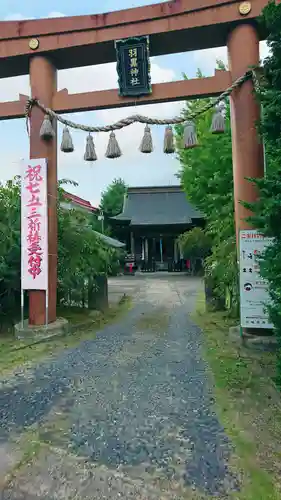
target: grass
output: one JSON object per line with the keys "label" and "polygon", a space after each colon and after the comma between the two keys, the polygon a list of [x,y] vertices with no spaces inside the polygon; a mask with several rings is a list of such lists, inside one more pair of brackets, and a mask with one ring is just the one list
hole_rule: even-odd
{"label": "grass", "polygon": [[272,382],[276,360],[276,354],[265,352],[258,352],[242,346],[239,342],[235,343],[230,339],[228,331],[233,322],[223,313],[206,311],[204,297],[200,294],[197,304],[197,309],[193,316],[193,320],[201,327],[205,334],[205,342],[204,353],[213,375],[216,405],[219,417],[234,446],[234,451],[230,461],[230,465],[238,475],[241,480],[241,490],[232,496],[237,500],[281,500],[281,400]]}
{"label": "grass", "polygon": [[1,335],[0,340],[0,376],[7,376],[16,369],[31,364],[69,347],[73,347],[82,341],[95,338],[97,332],[106,325],[115,321],[130,308],[131,302],[128,297],[115,306],[110,307],[106,313],[92,316],[90,311],[76,308],[63,308],[58,311],[58,316],[62,316],[67,319],[72,326],[83,325],[72,333],[61,337],[57,337],[44,342],[28,346],[21,340],[16,340],[12,334]]}

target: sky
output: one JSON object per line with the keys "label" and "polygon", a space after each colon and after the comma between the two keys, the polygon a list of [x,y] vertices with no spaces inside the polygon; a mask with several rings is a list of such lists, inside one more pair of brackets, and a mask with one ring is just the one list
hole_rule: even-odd
{"label": "sky", "polygon": [[[78,187],[67,187],[69,191],[89,201],[95,206],[99,204],[101,193],[116,178],[122,177],[129,186],[168,185],[179,183],[175,175],[181,167],[174,155],[164,155],[162,151],[164,128],[153,126],[152,130],[154,149],[153,154],[145,155],[139,152],[139,146],[143,133],[143,125],[136,124],[116,133],[123,155],[115,161],[104,157],[108,139],[108,134],[98,134],[94,136],[98,160],[92,163],[84,162],[83,158],[85,147],[86,134],[79,131],[72,131],[75,150],[72,154],[58,153],[58,177],[77,181]],[[153,0],[105,0],[101,3],[96,0],[82,0],[78,2],[66,0],[49,0],[43,3],[35,0],[0,0],[0,20],[12,20],[93,14],[152,4]],[[217,58],[227,62],[226,47],[151,58],[151,69],[152,83],[159,83],[182,79],[183,72],[191,78],[195,76],[199,67],[206,76],[213,76]],[[19,163],[22,158],[29,158],[29,145],[26,131],[25,120],[0,121],[1,150],[0,181],[4,182],[20,173]],[[58,89],[67,88],[70,93],[75,93],[113,88],[117,88],[116,64],[111,64],[58,71]],[[135,113],[135,112],[158,118],[167,118],[178,115],[184,104],[177,102],[126,108],[97,111],[67,115],[69,119],[81,123],[95,126],[108,124]],[[17,100],[20,94],[30,95],[28,75],[6,79],[0,79],[0,91],[1,101]],[[261,43],[261,58],[267,54],[267,46]],[[61,138],[61,130],[59,128],[58,145]]]}

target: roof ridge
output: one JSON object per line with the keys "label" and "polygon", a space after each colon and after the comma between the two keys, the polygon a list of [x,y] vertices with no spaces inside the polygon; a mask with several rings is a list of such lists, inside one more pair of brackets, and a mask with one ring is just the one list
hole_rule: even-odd
{"label": "roof ridge", "polygon": [[77,205],[86,207],[92,210],[92,211],[96,211],[98,209],[92,205],[90,201],[84,199],[72,193],[63,190],[63,193],[64,197],[69,199],[75,203],[77,203]]}

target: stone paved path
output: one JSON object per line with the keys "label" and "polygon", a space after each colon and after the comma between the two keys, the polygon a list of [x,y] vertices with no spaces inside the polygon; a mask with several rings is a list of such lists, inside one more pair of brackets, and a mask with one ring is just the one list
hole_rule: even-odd
{"label": "stone paved path", "polygon": [[131,498],[142,500],[170,499],[227,498],[229,492],[237,487],[235,479],[227,468],[231,448],[213,410],[212,393],[206,368],[201,356],[202,333],[189,319],[188,314],[194,307],[196,295],[200,282],[191,278],[163,275],[162,277],[120,278],[111,281],[110,287],[113,294],[119,293],[120,287],[133,295],[135,306],[119,324],[107,326],[95,340],[81,343],[78,347],[67,350],[37,367],[31,376],[2,385],[0,392],[0,456],[7,457],[7,447],[16,436],[22,437],[20,446],[25,448],[26,461],[16,472],[14,479],[2,489],[2,500],[108,499]]}

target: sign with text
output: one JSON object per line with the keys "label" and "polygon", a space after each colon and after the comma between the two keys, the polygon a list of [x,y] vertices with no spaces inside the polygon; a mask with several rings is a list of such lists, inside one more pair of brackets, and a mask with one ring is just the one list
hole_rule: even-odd
{"label": "sign with text", "polygon": [[149,51],[149,36],[143,36],[117,41],[115,43],[117,62],[117,68],[119,88],[119,95],[124,96],[140,96],[152,93],[150,72]]}
{"label": "sign with text", "polygon": [[259,257],[270,244],[272,240],[264,236],[256,230],[244,230],[240,232],[240,308],[241,326],[244,328],[255,328],[270,329],[274,327],[269,321],[266,305],[269,303],[268,284],[260,275]]}
{"label": "sign with text", "polygon": [[48,290],[48,228],[47,205],[47,159],[33,159],[22,162],[21,175],[21,281],[23,290]]}

